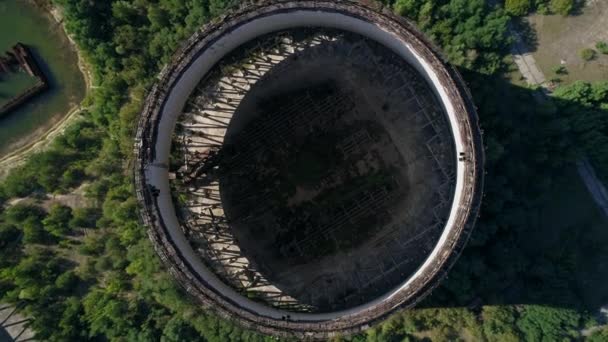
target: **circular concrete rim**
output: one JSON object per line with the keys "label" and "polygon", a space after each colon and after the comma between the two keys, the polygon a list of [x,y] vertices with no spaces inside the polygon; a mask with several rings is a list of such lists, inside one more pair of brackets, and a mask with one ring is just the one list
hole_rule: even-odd
{"label": "circular concrete rim", "polygon": [[[458,256],[464,246],[472,228],[479,208],[483,178],[483,152],[476,114],[465,86],[457,72],[445,64],[440,56],[410,23],[391,14],[389,10],[349,1],[273,1],[269,0],[247,6],[207,26],[190,38],[161,74],[150,94],[140,120],[135,149],[136,159],[135,182],[143,220],[157,252],[181,285],[204,305],[213,308],[222,316],[234,318],[243,325],[265,333],[287,336],[323,338],[360,331],[399,307],[412,307],[439,283]],[[282,311],[249,300],[224,284],[198,260],[193,260],[191,250],[175,220],[175,209],[170,198],[167,165],[172,133],[176,120],[192,90],[207,70],[232,49],[260,34],[301,26],[320,26],[337,28],[362,34],[385,45],[409,61],[433,87],[449,118],[457,151],[465,160],[457,163],[457,185],[449,220],[436,247],[416,273],[399,286],[383,296],[360,306],[342,311],[319,314],[305,314]],[[195,69],[193,82],[183,75]],[[153,189],[160,189],[160,196],[152,195]]]}

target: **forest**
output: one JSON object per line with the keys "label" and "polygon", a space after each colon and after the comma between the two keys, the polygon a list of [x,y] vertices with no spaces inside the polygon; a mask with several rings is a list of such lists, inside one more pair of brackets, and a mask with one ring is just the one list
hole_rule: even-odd
{"label": "forest", "polygon": [[[74,38],[93,74],[96,87],[84,102],[89,110],[44,152],[35,154],[0,185],[0,257],[0,302],[23,305],[24,314],[34,318],[32,326],[41,341],[269,341],[274,339],[242,329],[196,306],[162,267],[139,221],[130,171],[134,129],[144,99],[157,74],[183,40],[201,26],[235,4],[221,0],[146,0],[124,1],[53,0],[63,10],[66,28]],[[521,14],[484,0],[398,0],[384,2],[399,14],[411,18],[444,53],[447,60],[458,67],[470,87],[478,109],[486,147],[486,186],[481,215],[467,248],[444,283],[416,309],[399,312],[363,335],[343,338],[348,341],[486,340],[491,341],[550,341],[580,339],[583,329],[597,325],[594,312],[608,301],[608,233],[597,209],[565,207],[560,199],[582,195],[573,166],[581,155],[588,155],[604,179],[608,179],[608,82],[592,84],[581,82],[555,90],[554,103],[538,102],[532,89],[511,85],[503,74],[513,68],[508,47],[511,42],[507,26],[513,15]],[[80,190],[87,205],[76,210],[63,205],[47,205],[46,197],[71,193]],[[559,1],[530,0],[527,11],[542,5],[557,12]],[[608,340],[608,329],[595,329],[588,340]]]}

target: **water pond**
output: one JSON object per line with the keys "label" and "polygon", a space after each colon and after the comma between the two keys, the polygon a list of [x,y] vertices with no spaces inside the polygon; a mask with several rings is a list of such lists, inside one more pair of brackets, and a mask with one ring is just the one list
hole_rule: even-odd
{"label": "water pond", "polygon": [[[27,1],[17,0],[0,0],[0,51],[2,55],[18,42],[27,45],[49,80],[50,89],[6,115],[0,118],[0,158],[12,151],[26,145],[42,136],[68,113],[75,106],[81,102],[85,95],[86,87],[84,76],[79,69],[76,51],[69,41],[62,28],[47,11],[37,7]],[[22,86],[27,80],[22,76],[10,77],[0,77],[0,89],[15,89]],[[5,94],[10,92],[6,90]]]}

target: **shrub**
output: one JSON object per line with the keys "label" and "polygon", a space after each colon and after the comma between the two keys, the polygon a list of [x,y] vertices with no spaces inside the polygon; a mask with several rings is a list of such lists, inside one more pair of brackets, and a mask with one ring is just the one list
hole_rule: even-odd
{"label": "shrub", "polygon": [[595,331],[588,337],[587,341],[592,342],[600,342],[608,340],[608,326],[604,326],[604,327],[599,329]]}
{"label": "shrub", "polygon": [[8,223],[0,222],[0,249],[4,248],[7,245],[11,243],[16,240],[20,236],[20,232],[18,228],[13,225]]}
{"label": "shrub", "polygon": [[580,51],[580,57],[585,61],[589,61],[593,60],[596,56],[596,51],[592,49],[588,48],[586,48]]}
{"label": "shrub", "polygon": [[72,211],[73,216],[71,220],[70,220],[68,224],[71,229],[84,228],[95,228],[96,222],[101,216],[99,210],[95,208],[77,208]]}
{"label": "shrub", "polygon": [[578,330],[582,316],[577,312],[570,309],[546,307],[537,305],[528,305],[521,314],[516,324],[523,334],[524,340],[533,341],[560,341],[575,340],[580,336]]}
{"label": "shrub", "polygon": [[557,75],[567,75],[568,73],[568,71],[566,67],[562,65],[558,65],[554,67],[553,66],[552,71]]}
{"label": "shrub", "polygon": [[40,221],[45,216],[45,212],[41,207],[31,204],[18,203],[9,208],[4,211],[3,216],[6,221],[13,224],[18,226],[22,223],[31,218],[36,221]]}
{"label": "shrub", "polygon": [[597,50],[603,54],[608,54],[608,43],[604,42],[605,41],[601,41],[596,44],[596,46]]}
{"label": "shrub", "polygon": [[70,232],[70,228],[68,224],[72,218],[72,209],[67,206],[59,204],[54,204],[50,209],[48,216],[42,221],[45,230],[55,237],[61,237],[65,235]]}
{"label": "shrub", "polygon": [[550,6],[552,11],[555,13],[560,14],[564,16],[568,15],[572,10],[574,6],[574,0],[551,0]]}
{"label": "shrub", "polygon": [[24,237],[23,241],[27,244],[44,243],[48,241],[48,237],[40,221],[34,218],[28,218],[23,222],[22,227]]}
{"label": "shrub", "polygon": [[537,13],[542,15],[546,15],[550,14],[550,11],[546,4],[542,3],[537,6],[536,11]]}
{"label": "shrub", "polygon": [[530,0],[506,0],[505,3],[505,8],[508,13],[515,16],[522,16],[526,15],[529,11],[531,6]]}
{"label": "shrub", "polygon": [[73,270],[70,270],[60,275],[55,281],[55,286],[59,289],[65,292],[66,292],[72,289],[78,284],[79,280],[79,278]]}
{"label": "shrub", "polygon": [[417,18],[419,10],[422,5],[421,0],[397,0],[393,6],[394,11],[399,15],[408,17],[413,18]]}
{"label": "shrub", "polygon": [[549,80],[549,81],[554,84],[558,84],[562,82],[562,80],[558,77],[554,77]]}

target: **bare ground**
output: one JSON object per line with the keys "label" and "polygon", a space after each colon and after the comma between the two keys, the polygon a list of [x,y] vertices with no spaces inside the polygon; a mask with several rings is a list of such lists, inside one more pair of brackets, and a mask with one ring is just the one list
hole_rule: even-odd
{"label": "bare ground", "polygon": [[603,55],[598,52],[596,60],[588,62],[583,61],[579,54],[582,49],[587,48],[595,49],[596,43],[600,41],[608,41],[608,0],[588,0],[579,14],[565,17],[558,15],[533,15],[528,18],[530,24],[536,33],[537,45],[533,54],[540,68],[549,78],[553,77],[552,69],[563,61],[569,72],[569,75],[560,77],[564,82],[572,82],[576,80],[582,80],[595,81],[608,79],[608,55]]}

